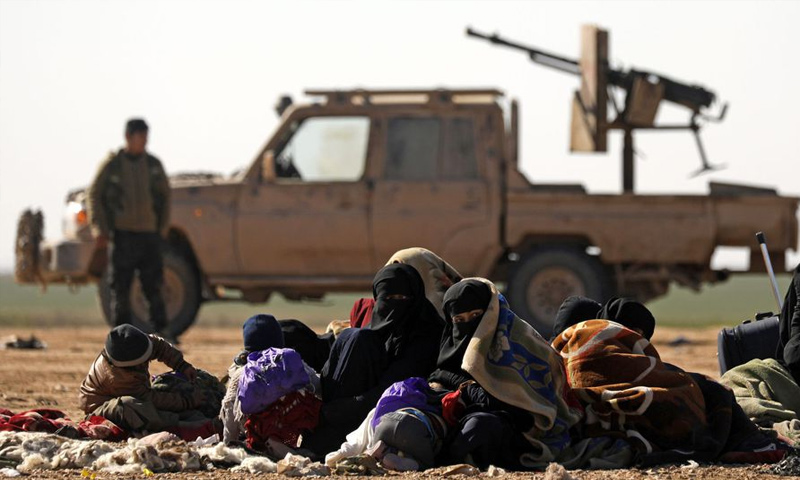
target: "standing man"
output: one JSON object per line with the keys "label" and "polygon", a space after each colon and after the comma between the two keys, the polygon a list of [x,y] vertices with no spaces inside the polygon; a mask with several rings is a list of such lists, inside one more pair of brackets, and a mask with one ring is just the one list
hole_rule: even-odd
{"label": "standing man", "polygon": [[125,132],[126,147],[115,153],[111,152],[100,168],[89,192],[89,214],[98,247],[108,246],[109,254],[112,323],[116,326],[132,322],[130,291],[136,271],[149,305],[150,320],[155,331],[168,339],[174,339],[172,333],[168,331],[165,305],[161,291],[163,280],[162,240],[169,222],[170,194],[168,179],[160,161],[146,151],[149,126],[141,119],[132,119],[127,122]]}

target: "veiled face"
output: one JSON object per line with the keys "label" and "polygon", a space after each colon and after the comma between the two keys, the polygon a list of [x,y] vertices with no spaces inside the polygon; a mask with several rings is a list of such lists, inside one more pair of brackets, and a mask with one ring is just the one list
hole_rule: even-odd
{"label": "veiled face", "polygon": [[385,267],[376,275],[373,285],[373,295],[375,302],[371,326],[373,330],[386,328],[393,330],[411,320],[419,314],[420,302],[425,299],[423,283],[417,272],[410,266],[402,264],[392,264]]}
{"label": "veiled face", "polygon": [[410,296],[403,294],[389,294],[385,295],[385,298],[389,300],[407,300],[411,298]]}
{"label": "veiled face", "polygon": [[453,323],[467,323],[481,318],[486,311],[483,309],[475,309],[469,311],[460,313],[452,316],[451,319]]}

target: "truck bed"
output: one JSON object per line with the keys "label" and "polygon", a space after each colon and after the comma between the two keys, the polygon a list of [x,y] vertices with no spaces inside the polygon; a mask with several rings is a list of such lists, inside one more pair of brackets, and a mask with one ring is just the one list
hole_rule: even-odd
{"label": "truck bed", "polygon": [[761,191],[746,193],[733,190],[723,194],[701,195],[593,195],[574,193],[541,192],[534,189],[516,189],[508,193],[507,216],[508,220],[507,241],[509,245],[519,245],[538,230],[555,239],[579,239],[599,248],[605,263],[707,264],[716,246],[744,247],[757,248],[753,235],[761,230],[768,236],[770,251],[780,252],[797,248],[798,236],[797,208],[800,198],[765,194]]}

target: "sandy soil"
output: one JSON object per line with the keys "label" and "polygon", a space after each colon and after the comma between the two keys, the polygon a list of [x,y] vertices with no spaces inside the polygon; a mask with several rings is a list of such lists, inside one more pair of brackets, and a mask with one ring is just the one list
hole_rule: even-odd
{"label": "sandy soil", "polygon": [[[82,418],[77,402],[77,390],[91,363],[101,350],[107,329],[100,327],[53,328],[36,330],[0,327],[0,337],[15,334],[20,336],[35,335],[49,344],[46,350],[0,350],[0,406],[15,411],[39,407],[49,407],[63,410],[74,419]],[[686,369],[718,377],[716,342],[717,328],[683,330],[664,327],[657,331],[654,342],[664,360]],[[222,328],[195,328],[183,337],[181,347],[188,361],[218,376],[222,377],[241,344],[241,329],[234,327]],[[572,472],[573,477],[583,479],[617,478],[630,479],[723,479],[736,478],[740,480],[771,477],[764,466],[732,467],[703,466],[694,468],[671,467],[649,470],[634,470],[595,472]],[[238,475],[225,471],[184,474],[160,474],[158,478],[202,478],[207,479],[250,478],[246,475]],[[40,472],[35,478],[81,478],[81,472],[62,471],[58,472]],[[543,474],[513,474],[518,478],[543,478]],[[154,363],[150,372],[159,373],[167,369]],[[106,474],[99,474],[98,478],[124,478]],[[406,477],[431,477],[431,475],[415,474]]]}
{"label": "sandy soil", "polygon": [[[691,468],[684,468],[675,466],[650,470],[572,471],[568,472],[573,480],[599,480],[603,479],[626,480],[664,480],[669,479],[692,480],[698,479],[719,480],[781,480],[793,477],[783,477],[770,474],[768,468],[764,466],[734,467],[702,466]],[[158,474],[146,478],[161,480],[243,480],[252,478],[267,479],[285,479],[290,477],[276,474],[239,474],[224,470],[207,472],[197,472],[182,474]],[[467,480],[471,478],[490,478],[484,474],[479,477],[470,477],[463,475],[454,475],[445,477],[437,470],[427,472],[407,474],[390,474],[385,477],[395,477],[399,480],[416,480],[438,478],[450,478],[454,480]],[[85,480],[89,477],[81,476],[81,470],[63,471],[40,471],[27,478],[54,480]],[[569,478],[549,476],[543,473],[510,473],[498,478],[518,480],[569,480]],[[144,475],[137,477],[99,473],[94,480],[118,480],[145,479]],[[360,478],[351,476],[331,476],[318,478],[347,479]]]}

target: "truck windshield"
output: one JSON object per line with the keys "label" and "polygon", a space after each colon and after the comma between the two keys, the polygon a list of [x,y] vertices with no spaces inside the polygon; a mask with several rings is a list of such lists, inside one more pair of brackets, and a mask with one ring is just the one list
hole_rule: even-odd
{"label": "truck windshield", "polygon": [[284,145],[276,152],[275,159],[276,177],[284,179],[295,179],[311,182],[334,181],[354,181],[360,179],[364,171],[369,133],[370,120],[366,117],[311,117],[293,127],[294,133]]}

